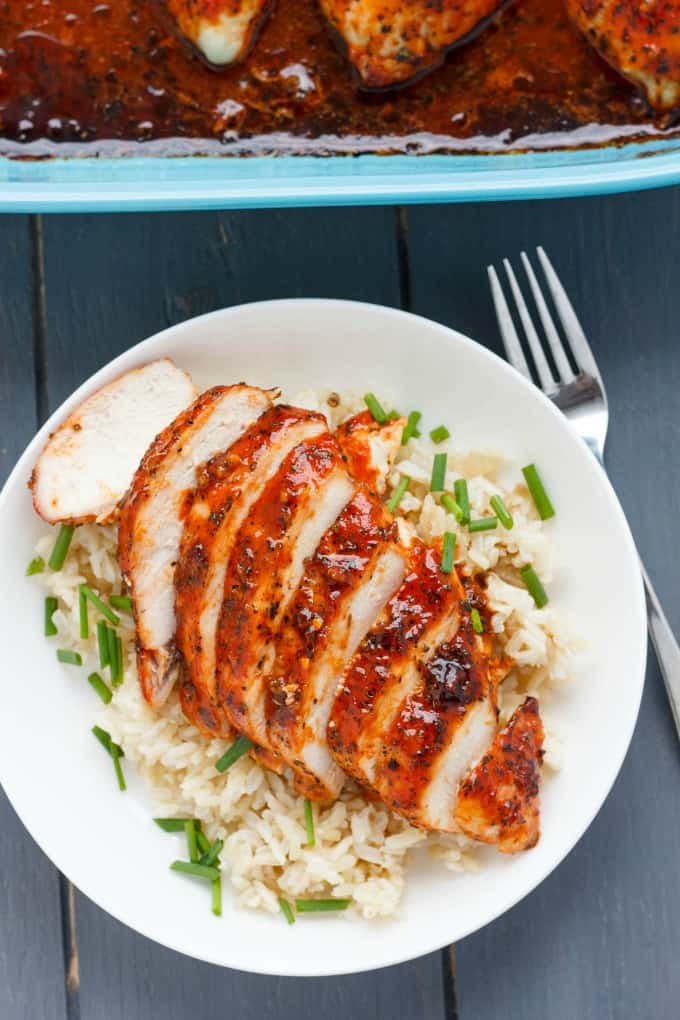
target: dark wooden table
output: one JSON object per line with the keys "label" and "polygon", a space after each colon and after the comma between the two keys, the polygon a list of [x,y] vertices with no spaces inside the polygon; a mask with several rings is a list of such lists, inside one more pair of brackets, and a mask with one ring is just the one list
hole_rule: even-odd
{"label": "dark wooden table", "polygon": [[[609,457],[611,475],[672,624],[680,634],[680,462],[680,189],[618,197],[502,205],[50,218],[4,217],[0,225],[0,468],[4,477],[40,422],[85,378],[117,353],[165,326],[218,307],[266,298],[296,296],[346,297],[400,306],[452,325],[498,351],[499,343],[483,270],[488,262],[537,243],[546,245],[575,300],[605,375],[612,403]],[[114,921],[71,887],[35,846],[4,797],[0,801],[0,1020],[205,1020],[232,1016],[244,1020],[452,1020],[607,1020],[676,1020],[680,1011],[680,753],[656,663],[650,656],[641,717],[624,768],[602,812],[568,859],[538,890],[500,920],[451,949],[397,968],[354,977],[313,980],[267,979],[200,964],[159,947]],[[4,648],[3,683],[22,683],[20,650]],[[4,592],[4,612],[12,612],[11,593]],[[455,911],[455,881],[448,907]]]}

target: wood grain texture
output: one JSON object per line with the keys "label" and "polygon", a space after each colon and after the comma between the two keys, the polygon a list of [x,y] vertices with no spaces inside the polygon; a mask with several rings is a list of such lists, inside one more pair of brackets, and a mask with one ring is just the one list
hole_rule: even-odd
{"label": "wood grain texture", "polygon": [[[4,793],[0,792],[0,995],[0,1015],[3,1020],[65,1020],[64,969],[58,873],[38,848],[21,824]],[[0,221],[0,289],[2,293],[0,304],[0,484],[4,481],[23,448],[35,432],[37,423],[34,375],[33,296],[31,281],[31,237],[28,217],[3,217]]]}
{"label": "wood grain texture", "polygon": [[[676,633],[680,633],[680,606],[677,599],[680,555],[676,524],[680,495],[678,456],[680,432],[680,283],[680,189],[634,195],[562,202],[413,209],[408,212],[413,310],[452,325],[498,351],[500,344],[485,276],[485,265],[542,243],[550,254],[578,310],[606,380],[612,410],[607,464],[640,548]],[[680,795],[680,752],[658,669],[651,657],[640,720],[624,768],[602,812],[568,859],[541,887],[505,917],[457,946],[459,1012],[462,1020],[498,1020],[504,1018],[567,1020],[643,1020],[678,1016],[680,983],[676,949],[680,943]]]}
{"label": "wood grain texture", "polygon": [[[53,219],[45,221],[48,385],[52,408],[99,366],[146,335],[193,315],[244,301],[296,295],[356,298],[398,305],[400,301],[394,218],[391,210],[312,210],[308,211]],[[147,941],[110,918],[82,896],[77,897],[78,939],[81,971],[79,1004],[82,1020],[187,1020],[207,1020],[226,1013],[248,1020],[347,1020],[365,1020],[396,1015],[422,1020],[442,1020],[445,1011],[441,956],[437,954],[404,967],[358,977],[311,981],[266,979],[199,964]]]}

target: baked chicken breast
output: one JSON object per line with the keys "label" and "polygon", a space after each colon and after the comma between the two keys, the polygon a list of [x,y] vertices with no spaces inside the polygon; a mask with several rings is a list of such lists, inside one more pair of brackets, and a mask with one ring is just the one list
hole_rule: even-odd
{"label": "baked chicken breast", "polygon": [[200,53],[208,63],[216,67],[225,67],[244,59],[253,43],[261,23],[267,15],[271,0],[166,0],[167,9],[175,21],[180,32]]}

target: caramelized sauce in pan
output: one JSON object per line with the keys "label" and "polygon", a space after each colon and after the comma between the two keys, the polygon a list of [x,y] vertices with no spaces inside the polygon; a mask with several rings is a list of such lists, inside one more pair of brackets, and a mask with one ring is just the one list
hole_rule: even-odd
{"label": "caramelized sauce in pan", "polygon": [[442,67],[404,89],[372,95],[359,90],[347,62],[334,43],[314,0],[274,0],[274,8],[246,62],[221,72],[210,70],[174,33],[159,3],[149,0],[0,0],[0,152],[36,156],[54,151],[54,142],[67,153],[118,152],[259,154],[276,153],[491,151],[600,144],[632,137],[656,137],[673,130],[653,116],[633,86],[624,81],[591,50],[568,21],[561,0],[524,0],[506,11],[473,41],[449,54]]}

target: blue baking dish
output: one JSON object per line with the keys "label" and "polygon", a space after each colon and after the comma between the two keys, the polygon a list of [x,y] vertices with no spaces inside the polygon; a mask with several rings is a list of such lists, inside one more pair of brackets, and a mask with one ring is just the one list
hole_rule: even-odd
{"label": "blue baking dish", "polygon": [[592,149],[490,155],[298,156],[235,157],[195,156],[161,157],[150,156],[52,158],[44,160],[0,158],[0,212],[60,212],[161,210],[446,202],[578,196],[650,188],[680,183],[680,137]]}

